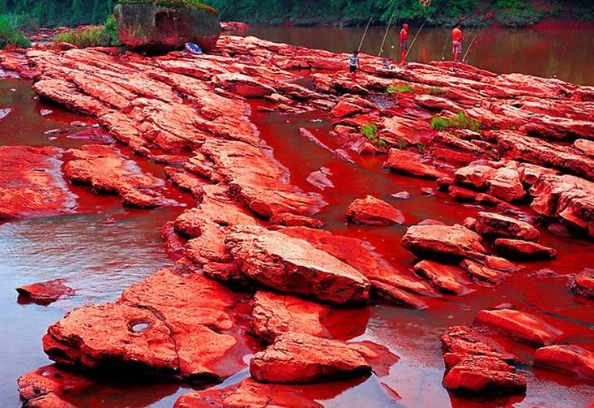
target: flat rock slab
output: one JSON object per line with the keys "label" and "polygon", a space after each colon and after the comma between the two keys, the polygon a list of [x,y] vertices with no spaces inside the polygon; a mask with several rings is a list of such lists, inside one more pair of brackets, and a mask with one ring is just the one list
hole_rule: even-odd
{"label": "flat rock slab", "polygon": [[442,291],[460,296],[467,294],[473,291],[473,290],[467,286],[470,284],[469,280],[465,278],[464,270],[456,266],[440,264],[440,263],[429,260],[423,260],[415,265],[413,269],[417,275],[421,276],[427,279],[436,287]]}
{"label": "flat rock slab", "polygon": [[434,179],[437,179],[448,176],[445,172],[439,170],[433,166],[422,162],[422,156],[418,154],[398,149],[391,149],[389,153],[389,158],[384,165],[392,170],[408,174],[419,177]]}
{"label": "flat rock slab", "polygon": [[121,197],[123,203],[130,206],[140,208],[154,208],[166,204],[166,201],[157,190],[163,185],[162,181],[151,176],[142,173],[131,160],[126,159],[115,147],[99,145],[85,145],[78,149],[73,149],[71,152],[73,159],[67,162],[63,169],[67,179],[74,183],[89,185],[97,192],[108,194],[116,194]]}
{"label": "flat rock slab", "polygon": [[401,211],[395,208],[386,202],[372,196],[368,196],[364,199],[358,199],[352,202],[347,209],[347,215],[348,219],[357,224],[362,224],[386,226],[403,223],[405,219]]}
{"label": "flat rock slab", "polygon": [[516,373],[516,368],[509,363],[517,360],[515,356],[506,352],[500,344],[480,333],[475,329],[464,326],[454,326],[447,329],[441,339],[444,350],[444,359],[446,367],[446,371],[443,381],[444,387],[452,391],[464,394],[479,395],[509,395],[523,393],[526,389],[526,381],[524,377]]}
{"label": "flat rock slab", "polygon": [[259,382],[283,384],[304,384],[324,382],[330,380],[362,375],[366,376],[371,374],[371,366],[357,348],[340,341],[324,339],[319,337],[303,334],[289,333],[278,337],[274,343],[265,350],[254,355],[250,364],[250,372],[253,378]]}
{"label": "flat rock slab", "polygon": [[558,252],[553,248],[548,247],[534,242],[512,239],[500,238],[495,240],[494,247],[497,253],[508,258],[523,260],[536,260],[556,258]]}
{"label": "flat rock slab", "polygon": [[74,290],[64,284],[65,280],[63,279],[56,279],[50,281],[35,283],[17,288],[16,290],[19,294],[19,303],[36,303],[42,305],[48,305],[66,296],[71,296],[75,294]]}
{"label": "flat rock slab", "polygon": [[591,381],[594,380],[594,352],[587,350],[580,346],[576,345],[555,345],[553,346],[543,347],[535,351],[535,365],[560,371],[565,373],[574,375],[580,378]]}
{"label": "flat rock slab", "polygon": [[46,408],[76,408],[65,401],[61,397],[68,393],[72,393],[82,390],[93,384],[91,380],[82,376],[58,369],[56,366],[51,365],[42,367],[20,377],[17,381],[20,397],[27,407]]}
{"label": "flat rock slab", "polygon": [[538,241],[540,237],[539,231],[531,225],[526,222],[510,217],[501,215],[496,213],[483,212],[479,212],[476,218],[475,231],[480,234],[491,237],[510,238],[531,241]]}
{"label": "flat rock slab", "polygon": [[486,250],[482,243],[481,237],[474,232],[460,225],[449,226],[437,225],[418,225],[409,227],[401,242],[402,246],[409,251],[418,256],[424,258],[429,258],[448,261],[459,261],[464,258],[484,258]]}
{"label": "flat rock slab", "polygon": [[326,252],[318,249],[302,239],[292,238],[280,232],[272,231],[257,227],[238,227],[226,237],[226,245],[242,272],[251,279],[271,288],[287,293],[293,293],[313,297],[320,300],[339,304],[368,302],[370,281],[355,269]]}
{"label": "flat rock slab", "polygon": [[329,337],[329,333],[323,325],[321,321],[322,317],[330,311],[329,307],[312,302],[296,297],[288,295],[282,295],[264,291],[258,291],[254,297],[252,304],[252,326],[254,333],[267,342],[272,343],[279,336],[289,332],[309,334],[319,337]]}
{"label": "flat rock slab", "polygon": [[524,312],[508,309],[502,310],[481,310],[477,315],[475,319],[475,325],[479,325],[486,326],[505,336],[536,346],[547,346],[555,343],[564,332],[554,327],[537,317]]}
{"label": "flat rock slab", "polygon": [[80,366],[98,371],[131,369],[139,375],[180,376],[190,382],[218,381],[240,370],[243,365],[241,357],[245,351],[237,349],[238,341],[233,333],[235,325],[228,312],[234,305],[235,297],[230,291],[219,284],[198,274],[183,276],[170,269],[164,269],[125,291],[118,302],[97,306],[85,306],[68,313],[62,320],[50,326],[44,340],[44,348],[49,357],[62,364]]}
{"label": "flat rock slab", "polygon": [[[288,385],[268,384],[259,383],[250,378],[244,380],[237,386],[233,386],[222,389],[199,391],[183,395],[176,401],[174,408],[270,408],[274,407],[293,408],[323,408],[323,405],[314,400],[331,399],[336,395],[334,391],[328,390],[327,385],[319,386],[312,390],[312,396],[305,395],[301,390],[296,387]],[[340,387],[339,392],[344,391],[344,387]]]}
{"label": "flat rock slab", "polygon": [[0,174],[0,219],[28,218],[60,215],[74,213],[76,205],[76,196],[69,191],[61,173],[62,162],[59,158],[62,154],[62,150],[53,147],[0,146],[0,166],[3,170]]}

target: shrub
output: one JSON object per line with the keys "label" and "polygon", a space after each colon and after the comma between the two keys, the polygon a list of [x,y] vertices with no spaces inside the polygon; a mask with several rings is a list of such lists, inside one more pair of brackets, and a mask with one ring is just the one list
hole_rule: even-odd
{"label": "shrub", "polygon": [[118,46],[121,44],[119,38],[117,30],[117,24],[114,17],[109,17],[104,26],[89,27],[82,29],[75,29],[56,35],[53,40],[54,44],[64,42],[72,44],[80,48],[107,46]]}
{"label": "shrub", "polygon": [[384,147],[386,144],[385,140],[378,136],[377,131],[378,129],[376,124],[371,123],[369,124],[364,126],[361,130],[362,135],[368,139],[371,143],[378,147]]}
{"label": "shrub", "polygon": [[432,129],[437,130],[445,130],[449,128],[466,129],[478,132],[482,129],[482,125],[479,121],[468,118],[464,112],[460,111],[454,118],[446,118],[437,116],[432,118],[431,123]]}
{"label": "shrub", "polygon": [[6,15],[0,15],[0,50],[8,47],[27,48],[31,46],[31,42],[18,30],[18,20],[17,16],[5,14]]}
{"label": "shrub", "polygon": [[518,27],[535,24],[543,17],[543,13],[539,12],[531,5],[519,0],[497,0],[495,4],[496,10],[495,17],[500,24],[512,27]]}
{"label": "shrub", "polygon": [[386,90],[387,93],[415,93],[416,91],[408,85],[404,84],[405,85],[395,86],[389,86]]}

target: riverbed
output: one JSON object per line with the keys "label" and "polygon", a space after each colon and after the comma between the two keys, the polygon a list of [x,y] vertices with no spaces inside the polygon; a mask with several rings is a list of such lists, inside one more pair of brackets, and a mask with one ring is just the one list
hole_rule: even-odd
{"label": "riverbed", "polygon": [[[194,203],[193,198],[170,187],[167,196],[180,204],[157,211],[132,210],[122,206],[117,198],[95,195],[90,188],[68,185],[69,189],[79,197],[76,215],[0,223],[0,298],[2,327],[0,335],[0,404],[4,407],[19,407],[15,378],[50,362],[43,352],[40,339],[48,326],[74,307],[115,300],[123,290],[173,261],[166,256],[160,233],[161,227]],[[555,247],[559,253],[558,260],[531,263],[496,288],[479,288],[466,296],[431,302],[430,310],[416,311],[383,305],[360,309],[346,325],[354,332],[344,337],[375,341],[384,345],[402,358],[380,382],[375,376],[363,381],[340,382],[329,386],[331,397],[321,402],[327,407],[483,408],[508,406],[525,407],[586,408],[594,398],[594,386],[558,374],[521,366],[520,371],[529,380],[527,395],[484,402],[455,397],[442,388],[443,360],[438,338],[447,326],[470,323],[478,311],[505,303],[559,319],[575,344],[594,345],[593,303],[577,299],[566,289],[564,276],[594,265],[585,254],[594,252],[592,241],[560,237],[540,228],[543,244]],[[416,259],[399,245],[406,228],[429,218],[453,225],[475,215],[481,208],[452,202],[445,193],[425,194],[420,189],[436,187],[434,182],[391,173],[381,167],[385,157],[352,156],[352,164],[300,135],[299,128],[306,128],[331,150],[340,147],[329,134],[332,128],[328,117],[315,113],[284,115],[258,110],[266,103],[252,103],[251,119],[264,142],[273,149],[275,158],[290,171],[291,183],[307,191],[316,190],[307,180],[310,174],[324,167],[334,186],[318,191],[329,205],[316,217],[326,222],[328,231],[367,240],[388,263],[407,270]],[[594,84],[594,71],[589,60],[594,53],[593,31],[573,32],[569,48],[558,42],[560,31],[487,30],[469,57],[472,64],[498,72],[522,72],[560,78],[583,84]],[[68,149],[93,142],[75,137],[82,130],[95,125],[89,118],[37,100],[28,81],[0,80],[0,109],[12,109],[0,122],[0,145],[51,145]],[[103,381],[70,399],[81,408],[146,407],[161,408],[172,407],[178,396],[191,390],[188,386],[176,384],[152,385]],[[266,39],[347,52],[357,47],[363,29],[303,28],[255,28],[249,33]],[[407,221],[402,225],[388,228],[348,225],[343,211],[349,203],[368,194],[383,199],[403,211]],[[77,295],[46,306],[19,304],[14,289],[20,285],[57,278],[67,278]],[[425,61],[441,58],[446,30],[424,29],[411,52],[411,60]],[[147,173],[165,180],[162,167],[138,156],[120,145],[121,151]],[[371,28],[362,50],[376,54],[385,29]],[[217,387],[234,384],[248,375],[244,370]],[[411,194],[410,200],[400,201],[391,195],[405,190]],[[528,359],[528,347],[514,345],[514,352]],[[563,52],[564,65],[556,63]],[[395,51],[388,49],[388,56],[395,57]],[[537,273],[544,278],[531,279]]]}

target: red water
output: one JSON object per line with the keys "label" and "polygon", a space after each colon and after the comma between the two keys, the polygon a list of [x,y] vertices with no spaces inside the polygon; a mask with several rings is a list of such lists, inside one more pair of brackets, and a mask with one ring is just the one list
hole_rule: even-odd
{"label": "red water", "polygon": [[[578,84],[594,85],[594,66],[592,60],[594,53],[594,25],[581,24],[573,22],[562,25],[541,25],[533,28],[515,29],[493,26],[479,36],[469,55],[469,63],[479,67],[499,73],[518,72],[546,77],[556,76],[561,79]],[[364,27],[333,28],[329,27],[266,27],[255,27],[245,34],[276,41],[309,47],[326,49],[335,52],[351,52],[358,48],[364,32]],[[434,60],[451,59],[451,48],[450,33],[448,29],[424,27],[415,43],[411,44],[419,28],[411,27],[409,31],[409,44],[412,45],[409,56],[410,61],[426,62]],[[362,52],[377,56],[386,31],[385,27],[370,27],[363,43]],[[383,55],[399,62],[398,36],[399,28],[392,28],[387,37]],[[466,40],[464,52],[480,29],[464,29]]]}
{"label": "red water", "polygon": [[[584,240],[561,238],[541,229],[543,244],[556,247],[560,254],[556,261],[530,263],[499,286],[491,289],[473,286],[474,292],[464,297],[444,297],[430,302],[430,309],[423,311],[381,306],[366,308],[331,317],[331,331],[340,338],[368,339],[385,345],[402,358],[386,376],[303,388],[303,392],[330,407],[355,407],[464,408],[511,407],[585,408],[594,401],[594,384],[585,384],[554,373],[533,369],[527,364],[519,369],[528,378],[528,393],[524,396],[481,402],[451,396],[441,385],[443,362],[439,339],[445,328],[455,324],[470,324],[478,310],[504,303],[510,303],[548,319],[565,332],[565,341],[594,348],[594,302],[576,298],[567,290],[564,276],[594,265],[588,254],[594,253],[594,244]],[[129,285],[141,280],[168,263],[159,232],[164,223],[173,219],[183,210],[182,206],[147,212],[123,208],[117,198],[93,195],[87,188],[68,186],[79,198],[79,215],[0,224],[0,313],[2,323],[0,341],[0,406],[16,408],[19,404],[15,381],[18,376],[49,363],[42,350],[40,340],[48,325],[76,306],[113,300]],[[367,240],[389,262],[406,274],[416,259],[400,247],[400,239],[407,226],[430,218],[453,224],[475,214],[481,207],[455,204],[442,193],[427,197],[420,192],[423,187],[436,187],[434,182],[395,174],[382,169],[383,157],[361,157],[349,151],[353,164],[299,135],[299,127],[307,128],[329,149],[341,147],[340,141],[330,135],[331,124],[321,115],[283,115],[259,112],[254,102],[252,118],[263,140],[273,148],[276,159],[290,170],[292,183],[307,191],[319,191],[330,205],[318,215],[331,231]],[[67,137],[81,129],[70,126],[71,121],[88,119],[35,101],[28,82],[0,81],[0,108],[14,109],[1,122],[0,144],[54,145],[64,147],[75,147],[88,141]],[[140,384],[103,381],[70,399],[81,408],[171,407],[178,396],[190,390],[188,386],[176,384]],[[405,225],[392,227],[364,227],[347,225],[345,210],[352,201],[368,194],[384,199],[403,211],[406,217]],[[14,288],[20,285],[60,277],[66,277],[78,295],[46,307],[17,304]],[[328,169],[333,187],[320,191],[307,182],[307,175],[323,167]],[[163,179],[162,167],[135,156],[122,147],[123,153],[136,162],[141,169]],[[529,364],[531,353],[529,348],[510,343],[509,348]],[[184,205],[192,205],[191,198],[168,187],[167,195]],[[248,375],[245,369],[217,387],[235,384]],[[50,140],[45,131],[63,127],[68,131]],[[396,200],[391,193],[410,191],[411,200]],[[537,277],[532,274],[543,269],[553,270],[552,277]],[[43,109],[52,109],[48,116],[38,114]],[[318,35],[320,41],[328,40]]]}

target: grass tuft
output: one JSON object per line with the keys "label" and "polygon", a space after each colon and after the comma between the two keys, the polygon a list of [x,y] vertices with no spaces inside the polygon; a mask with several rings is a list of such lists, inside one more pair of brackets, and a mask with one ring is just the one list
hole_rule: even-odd
{"label": "grass tuft", "polygon": [[364,126],[361,130],[362,135],[367,138],[370,142],[376,146],[381,148],[386,146],[386,141],[382,139],[382,138],[378,136],[378,129],[376,124],[371,123]]}
{"label": "grass tuft", "polygon": [[114,17],[110,16],[103,27],[99,26],[95,27],[89,27],[82,29],[74,29],[56,35],[53,40],[53,44],[58,44],[63,42],[75,45],[80,48],[98,47],[107,46],[117,46],[121,45],[117,30],[117,24]]}
{"label": "grass tuft", "polygon": [[464,112],[460,111],[454,118],[446,118],[438,116],[433,117],[431,121],[431,128],[435,130],[445,130],[449,128],[466,129],[478,132],[482,129],[483,126],[481,122],[468,118]]}
{"label": "grass tuft", "polygon": [[389,86],[386,90],[387,93],[414,93],[416,92],[413,88],[408,85],[404,84],[405,85],[395,86]]}
{"label": "grass tuft", "polygon": [[9,48],[27,48],[31,46],[31,42],[18,30],[18,17],[10,14],[5,14],[0,16],[0,49]]}

